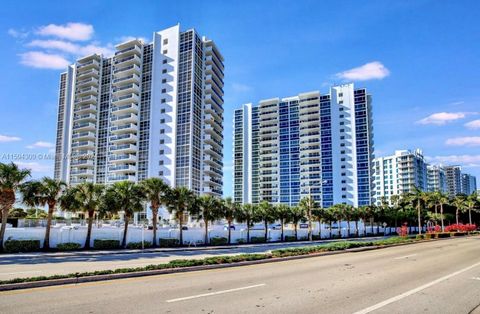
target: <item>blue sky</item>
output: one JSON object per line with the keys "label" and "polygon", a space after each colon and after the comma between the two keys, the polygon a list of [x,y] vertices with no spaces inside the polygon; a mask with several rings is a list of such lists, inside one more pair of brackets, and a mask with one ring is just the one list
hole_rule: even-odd
{"label": "blue sky", "polygon": [[[377,156],[391,154],[395,150],[421,148],[430,161],[464,165],[464,171],[480,176],[480,26],[478,19],[480,4],[476,1],[415,1],[131,1],[37,1],[4,1],[1,6],[0,35],[0,67],[4,74],[0,86],[1,113],[0,118],[0,162],[9,161],[12,153],[49,153],[55,140],[58,78],[65,64],[74,60],[76,56],[93,51],[110,52],[115,44],[130,36],[152,38],[152,32],[180,23],[184,30],[193,28],[216,41],[225,58],[225,195],[231,195],[232,187],[231,139],[233,110],[241,104],[267,98],[291,96],[301,92],[316,90],[326,93],[330,84],[352,81],[359,87],[366,87],[373,96],[375,147]],[[53,161],[36,159],[18,161],[24,166],[33,168],[35,177],[53,174]]]}

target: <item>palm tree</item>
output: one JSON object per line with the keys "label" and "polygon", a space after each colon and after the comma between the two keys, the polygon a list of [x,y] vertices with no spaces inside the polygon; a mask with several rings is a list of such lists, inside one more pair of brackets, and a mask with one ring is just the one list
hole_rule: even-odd
{"label": "palm tree", "polygon": [[417,215],[418,229],[418,234],[422,235],[422,204],[424,208],[425,206],[429,201],[430,197],[429,198],[429,193],[425,192],[414,186],[414,190],[412,194],[410,194],[410,198],[412,202],[416,204]]}
{"label": "palm tree", "polygon": [[124,213],[124,228],[121,246],[125,249],[127,242],[127,236],[129,220],[133,218],[135,212],[140,212],[144,210],[145,195],[140,185],[130,181],[121,181],[113,184],[112,186],[108,187],[104,195],[102,203],[102,210],[112,213]]}
{"label": "palm tree", "polygon": [[323,223],[327,217],[326,210],[320,207],[317,207],[311,211],[312,213],[312,217],[317,220],[319,228],[319,238],[321,241],[322,237],[322,233],[321,229],[322,225],[322,221]]}
{"label": "palm tree", "polygon": [[87,234],[84,247],[85,249],[89,249],[90,247],[92,227],[95,214],[99,211],[104,191],[104,185],[91,183],[92,182],[84,182],[68,189],[66,191],[60,198],[60,205],[63,210],[71,212],[81,212],[86,213],[88,221]]}
{"label": "palm tree", "polygon": [[315,201],[311,196],[308,196],[302,199],[301,199],[298,206],[302,208],[304,211],[306,215],[308,222],[308,237],[309,241],[313,241],[312,230],[312,210],[314,210],[317,206],[316,202]]}
{"label": "palm tree", "polygon": [[43,247],[44,250],[50,250],[50,234],[53,215],[56,206],[66,186],[66,183],[46,177],[45,177],[39,181],[31,181],[24,184],[20,189],[23,195],[23,202],[29,206],[43,206],[48,205],[48,210],[47,223]]}
{"label": "palm tree", "polygon": [[469,223],[471,226],[472,222],[472,217],[471,212],[478,204],[478,196],[477,192],[473,192],[472,194],[467,197],[465,204],[468,210],[469,218]]}
{"label": "palm tree", "polygon": [[208,231],[209,221],[213,221],[220,218],[221,212],[221,205],[220,200],[210,195],[203,195],[198,198],[199,211],[197,217],[200,221],[201,218],[204,222],[205,227],[204,240],[206,246],[209,242],[209,238]]}
{"label": "palm tree", "polygon": [[160,207],[165,204],[166,196],[169,192],[170,188],[162,179],[156,177],[152,177],[147,179],[140,182],[140,185],[144,192],[146,197],[149,202],[152,213],[153,235],[153,239],[152,243],[153,247],[157,247],[157,230],[158,212]]}
{"label": "palm tree", "polygon": [[456,219],[456,223],[458,226],[459,222],[459,216],[460,212],[464,211],[467,207],[466,203],[466,199],[465,195],[461,194],[459,194],[453,199],[452,204],[456,209],[455,213]]}
{"label": "palm tree", "polygon": [[343,209],[344,205],[342,204],[335,204],[328,209],[329,213],[329,214],[332,218],[332,219],[337,221],[338,229],[338,237],[341,238],[341,222],[344,218],[344,211]]}
{"label": "palm tree", "polygon": [[283,241],[285,240],[284,235],[284,226],[287,221],[288,221],[290,212],[290,208],[288,205],[284,204],[279,204],[276,209],[275,211],[276,215],[276,218],[280,221],[281,227],[281,241]]}
{"label": "palm tree", "polygon": [[195,193],[194,192],[185,187],[176,187],[168,193],[166,202],[169,213],[174,215],[175,219],[179,225],[179,237],[180,245],[183,245],[183,225],[186,215],[188,215],[190,211],[195,212],[194,207],[198,206]]}
{"label": "palm tree", "polygon": [[259,220],[263,221],[265,230],[264,233],[265,242],[269,241],[268,240],[268,224],[275,221],[276,217],[275,212],[276,207],[270,204],[270,203],[266,201],[263,201],[259,204],[258,209],[258,216]]}
{"label": "palm tree", "polygon": [[[357,215],[358,219],[362,221],[364,227],[363,232],[363,236],[366,236],[366,219],[368,218],[369,212],[369,207],[371,206],[365,205],[357,208]],[[358,225],[357,228],[358,236],[360,236],[358,229]]]}
{"label": "palm tree", "polygon": [[3,252],[3,245],[8,215],[10,210],[13,206],[16,200],[15,192],[19,189],[24,182],[25,179],[30,176],[31,171],[28,169],[19,169],[17,165],[13,163],[8,164],[0,163],[0,209],[1,217],[0,240],[0,252]]}
{"label": "palm tree", "polygon": [[294,225],[295,236],[295,240],[298,240],[298,223],[303,220],[305,219],[305,211],[302,207],[296,206],[292,206],[294,207],[290,207],[290,219],[289,219]]}
{"label": "palm tree", "polygon": [[245,222],[247,226],[247,242],[250,242],[250,231],[251,225],[257,221],[258,221],[258,208],[256,205],[250,204],[243,204],[245,205],[241,206],[239,212],[238,210],[237,220],[240,222]]}
{"label": "palm tree", "polygon": [[225,218],[227,222],[228,228],[228,244],[231,244],[231,228],[234,220],[238,213],[239,207],[238,203],[234,203],[232,197],[228,197],[224,199],[223,198],[221,206],[223,213],[223,218]]}
{"label": "palm tree", "polygon": [[449,204],[449,200],[448,196],[443,193],[440,193],[440,196],[438,200],[439,201],[440,209],[441,228],[442,232],[444,232],[444,205]]}

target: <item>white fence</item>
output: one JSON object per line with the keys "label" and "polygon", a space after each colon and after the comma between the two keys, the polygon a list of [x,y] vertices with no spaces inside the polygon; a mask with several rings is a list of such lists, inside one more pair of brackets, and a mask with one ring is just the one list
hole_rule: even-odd
{"label": "white fence", "polygon": [[[72,242],[77,243],[83,246],[86,238],[87,226],[52,226],[50,236],[50,246],[55,248],[58,244]],[[45,227],[33,227],[29,228],[6,228],[5,240],[11,239],[16,240],[40,240],[41,245],[43,245],[45,231]],[[123,233],[123,227],[105,226],[99,227],[93,226],[91,244],[92,246],[95,239],[122,241]],[[129,226],[127,236],[127,243],[134,242],[148,241],[152,242],[153,235],[153,231],[139,226]],[[204,228],[190,228],[183,231],[184,244],[203,244],[204,240]],[[359,235],[376,235],[378,232],[382,234],[396,234],[396,228],[386,228],[366,225],[366,232],[362,223],[358,223]],[[236,225],[236,230],[231,230],[231,243],[247,242],[247,231],[245,226]],[[157,236],[159,239],[166,238],[179,238],[179,229],[161,228],[157,230]],[[209,238],[220,237],[228,238],[228,231],[217,225],[209,230]],[[329,229],[329,225],[322,223],[322,239],[326,239],[332,236],[338,237],[338,228]],[[273,242],[281,240],[281,230],[275,229],[268,229],[268,241]],[[257,237],[264,237],[265,231],[257,225],[250,232],[250,238]],[[308,229],[302,228],[298,228],[298,239],[306,239],[308,236]],[[293,228],[290,226],[284,230],[284,237],[293,237],[295,234]],[[347,232],[346,223],[342,223],[341,230],[340,230],[342,238],[348,237]],[[355,223],[352,222],[350,226],[350,235],[355,237]],[[318,236],[318,223],[313,223],[313,234]],[[410,233],[416,232],[417,228],[412,227]]]}

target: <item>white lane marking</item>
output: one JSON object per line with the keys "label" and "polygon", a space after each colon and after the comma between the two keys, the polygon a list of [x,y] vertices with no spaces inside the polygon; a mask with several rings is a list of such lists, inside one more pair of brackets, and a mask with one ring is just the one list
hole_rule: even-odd
{"label": "white lane marking", "polygon": [[11,275],[18,274],[33,273],[41,273],[41,271],[22,271],[20,272],[10,272],[0,273],[0,275]]}
{"label": "white lane marking", "polygon": [[442,277],[423,285],[388,299],[369,307],[359,311],[358,311],[353,314],[366,314],[381,308],[385,306],[395,302],[428,288],[444,281],[458,275],[478,266],[480,266],[480,262],[479,262],[472,265],[452,273]]}
{"label": "white lane marking", "polygon": [[249,286],[231,289],[214,292],[196,295],[187,297],[179,298],[168,300],[165,302],[170,303],[175,302],[188,300],[198,298],[216,295],[222,294],[239,291],[258,287],[264,286],[267,284],[264,283],[260,284]]}
{"label": "white lane marking", "polygon": [[410,255],[409,255],[397,257],[394,258],[395,260],[408,258],[411,257],[417,256],[419,254],[412,254]]}

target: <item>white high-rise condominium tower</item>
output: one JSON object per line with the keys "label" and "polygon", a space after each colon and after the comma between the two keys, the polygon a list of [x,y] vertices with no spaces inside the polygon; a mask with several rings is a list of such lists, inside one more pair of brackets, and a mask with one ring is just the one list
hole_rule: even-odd
{"label": "white high-rise condominium tower", "polygon": [[421,149],[414,150],[416,151],[402,150],[395,151],[394,155],[376,158],[374,161],[374,177],[375,203],[379,204],[383,201],[390,201],[391,195],[400,195],[406,193],[414,192],[415,188],[426,191],[428,184],[427,166]]}
{"label": "white high-rise condominium tower", "polygon": [[258,105],[247,104],[236,110],[234,117],[234,201],[241,203],[258,203],[264,200],[273,203],[296,205],[301,198],[310,195],[324,207],[328,207],[338,203],[346,203],[354,206],[369,205],[372,200],[372,186],[373,136],[371,98],[365,89],[355,89],[352,83],[332,87],[329,94],[322,94],[318,91],[300,94],[289,98],[276,98],[260,101]]}
{"label": "white high-rise condominium tower", "polygon": [[442,166],[434,165],[427,165],[427,190],[430,192],[438,192],[447,193],[447,180],[445,170]]}
{"label": "white high-rise condominium tower", "polygon": [[172,186],[186,186],[198,194],[222,195],[223,177],[223,85],[224,69],[223,58],[214,42],[198,35],[193,29],[182,32],[179,25],[153,33],[153,41],[148,43],[135,39],[117,45],[115,55],[110,57],[94,54],[77,60],[60,78],[60,86],[55,168],[54,176],[71,184],[83,182],[112,183],[124,180],[139,181],[149,177],[159,177]]}

